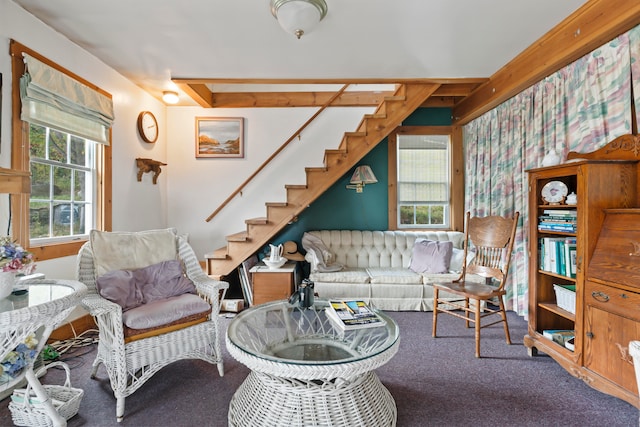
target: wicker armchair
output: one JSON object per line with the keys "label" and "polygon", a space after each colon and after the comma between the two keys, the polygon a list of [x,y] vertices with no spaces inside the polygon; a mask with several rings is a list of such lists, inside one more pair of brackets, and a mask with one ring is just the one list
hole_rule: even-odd
{"label": "wicker armchair", "polygon": [[96,285],[96,265],[91,241],[84,244],[80,250],[77,261],[78,280],[87,285],[88,293],[82,301],[82,305],[95,319],[99,329],[99,343],[91,377],[95,378],[100,364],[104,364],[117,402],[116,409],[117,422],[120,422],[124,416],[125,398],[133,393],[163,367],[178,360],[187,359],[199,359],[217,365],[220,376],[224,374],[223,362],[220,347],[218,324],[219,303],[228,288],[228,283],[212,279],[204,273],[191,246],[183,238],[176,235],[176,247],[178,258],[182,261],[186,275],[195,285],[198,295],[211,305],[211,313],[199,323],[190,322],[178,325],[172,324],[158,330],[146,333],[135,338],[125,338],[126,326],[123,325],[123,310],[121,306],[102,297],[98,292]]}

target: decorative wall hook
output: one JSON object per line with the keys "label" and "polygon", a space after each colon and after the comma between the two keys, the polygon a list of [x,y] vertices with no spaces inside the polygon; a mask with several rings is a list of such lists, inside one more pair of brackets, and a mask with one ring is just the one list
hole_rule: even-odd
{"label": "decorative wall hook", "polygon": [[157,179],[161,171],[161,165],[168,165],[165,163],[147,158],[136,158],[137,168],[138,166],[137,181],[139,182],[141,181],[143,173],[149,172],[153,172],[153,184],[157,184]]}

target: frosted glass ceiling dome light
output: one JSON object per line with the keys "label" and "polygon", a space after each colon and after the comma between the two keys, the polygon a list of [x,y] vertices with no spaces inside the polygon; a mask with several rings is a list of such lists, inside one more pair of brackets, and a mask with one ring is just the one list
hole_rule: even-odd
{"label": "frosted glass ceiling dome light", "polygon": [[271,0],[271,11],[273,15],[278,21],[281,27],[286,31],[293,34],[299,39],[303,35],[312,31],[315,27],[327,14],[328,8],[324,0]]}
{"label": "frosted glass ceiling dome light", "polygon": [[174,104],[178,103],[179,99],[179,96],[177,92],[171,91],[164,91],[163,94],[162,98],[165,103],[170,104]]}

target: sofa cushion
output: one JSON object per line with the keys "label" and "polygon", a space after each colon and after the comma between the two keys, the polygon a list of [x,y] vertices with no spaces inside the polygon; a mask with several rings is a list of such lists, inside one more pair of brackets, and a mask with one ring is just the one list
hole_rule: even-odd
{"label": "sofa cushion", "polygon": [[211,311],[211,306],[197,295],[191,294],[183,294],[178,296],[157,300],[151,302],[129,310],[123,313],[123,323],[128,327],[134,329],[146,329],[168,324],[180,319],[196,314]]}
{"label": "sofa cushion", "polygon": [[151,230],[138,232],[104,232],[97,230],[91,230],[90,235],[91,246],[93,251],[96,277],[100,277],[107,272],[115,270],[128,270],[141,268],[164,261],[177,258],[177,246],[176,229]]}
{"label": "sofa cushion", "polygon": [[189,293],[196,293],[195,284],[183,275],[182,265],[179,260],[170,260],[134,270],[117,270],[111,271],[97,278],[96,286],[100,295],[105,298],[120,305],[125,311],[156,300]]}
{"label": "sofa cushion", "polygon": [[365,269],[359,268],[344,268],[343,270],[335,272],[314,272],[310,273],[310,280],[319,282],[342,283],[369,283],[370,279],[369,275]]}
{"label": "sofa cushion", "polygon": [[447,273],[449,269],[453,247],[453,243],[449,241],[433,241],[424,239],[416,240],[413,249],[411,261],[409,268],[416,273]]}
{"label": "sofa cushion", "polygon": [[370,277],[370,283],[375,284],[383,283],[400,284],[422,284],[422,276],[408,269],[398,268],[384,268],[372,267],[366,269]]}
{"label": "sofa cushion", "polygon": [[461,272],[464,261],[464,249],[452,248],[452,255],[450,261],[449,272]]}

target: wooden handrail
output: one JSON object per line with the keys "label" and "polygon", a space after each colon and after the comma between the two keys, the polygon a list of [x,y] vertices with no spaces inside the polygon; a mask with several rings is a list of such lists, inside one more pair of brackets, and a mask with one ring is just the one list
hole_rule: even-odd
{"label": "wooden handrail", "polygon": [[315,113],[274,152],[255,172],[251,175],[226,199],[206,220],[207,223],[216,216],[237,194],[241,193],[248,183],[252,181],[255,176],[257,175],[292,141],[323,111],[329,106],[345,91],[349,84],[346,84],[337,92]]}

